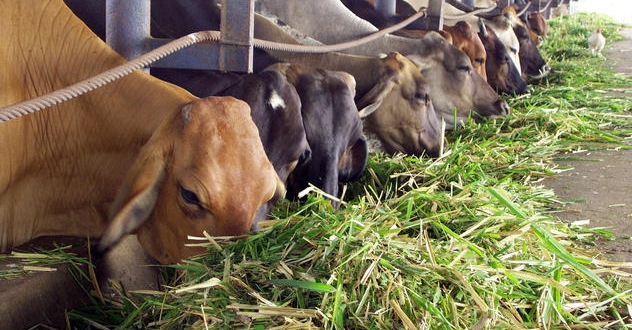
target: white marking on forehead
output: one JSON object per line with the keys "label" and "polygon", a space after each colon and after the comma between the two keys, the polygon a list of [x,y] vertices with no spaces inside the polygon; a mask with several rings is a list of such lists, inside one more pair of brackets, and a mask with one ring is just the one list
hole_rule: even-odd
{"label": "white marking on forehead", "polygon": [[187,123],[191,120],[191,113],[192,103],[188,103],[190,104],[186,104],[181,110],[181,113],[186,124]]}
{"label": "white marking on forehead", "polygon": [[286,105],[283,99],[279,96],[277,92],[273,89],[269,98],[268,103],[274,110],[279,111],[286,109]]}

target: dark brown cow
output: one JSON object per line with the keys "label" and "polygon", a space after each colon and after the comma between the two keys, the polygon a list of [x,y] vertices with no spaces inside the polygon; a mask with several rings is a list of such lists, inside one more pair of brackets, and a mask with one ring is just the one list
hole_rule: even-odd
{"label": "dark brown cow", "polygon": [[551,69],[540,53],[527,27],[521,24],[516,24],[513,28],[514,32],[516,35],[520,44],[519,54],[522,71],[522,75],[528,78],[537,79],[545,77],[550,73]]}
{"label": "dark brown cow", "polygon": [[[288,196],[295,197],[310,184],[314,185],[333,197],[339,197],[339,183],[351,182],[359,179],[362,174],[368,158],[367,142],[363,134],[363,125],[354,102],[355,90],[355,79],[349,73],[338,71],[333,71],[286,63],[274,65],[267,69],[281,72],[296,89],[301,99],[302,106],[301,111],[303,123],[309,144],[312,151],[311,158],[300,164],[290,175],[287,182]],[[332,201],[335,207],[338,202]]]}
{"label": "dark brown cow", "polygon": [[521,72],[524,77],[536,79],[544,77],[549,74],[551,69],[541,55],[524,22],[518,18],[515,8],[510,5],[502,10],[502,15],[511,25],[519,43],[519,56]]}
{"label": "dark brown cow", "polygon": [[487,82],[500,93],[514,94],[519,95],[529,93],[528,86],[513,62],[509,57],[508,51],[505,46],[497,37],[494,31],[490,28],[486,26],[479,19],[479,35],[488,55],[486,64],[487,72]]}

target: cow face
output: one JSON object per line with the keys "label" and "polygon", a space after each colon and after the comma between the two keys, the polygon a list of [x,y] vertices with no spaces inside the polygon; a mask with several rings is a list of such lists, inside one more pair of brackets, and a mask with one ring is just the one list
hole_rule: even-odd
{"label": "cow face", "polygon": [[523,24],[518,24],[513,27],[513,29],[519,41],[520,45],[519,55],[523,76],[536,79],[546,77],[550,72],[551,68],[542,57],[527,28]]}
{"label": "cow face", "polygon": [[486,23],[495,33],[497,37],[505,46],[508,52],[510,58],[518,69],[519,72],[521,72],[520,58],[519,54],[520,48],[520,44],[518,39],[513,30],[512,21],[510,18],[509,14],[505,13],[505,15],[500,15],[496,16],[491,20]]}
{"label": "cow face", "polygon": [[436,114],[430,97],[428,85],[418,66],[407,58],[396,52],[393,52],[381,60],[379,71],[380,81],[357,102],[359,108],[371,106],[378,109],[365,118],[364,123],[365,129],[378,137],[385,151],[389,153],[400,152],[418,155],[427,154],[431,156],[438,155],[441,143],[440,134],[440,123]]}
{"label": "cow face", "polygon": [[526,18],[525,23],[529,29],[533,31],[536,35],[541,36],[545,36],[548,32],[548,25],[545,18],[544,18],[543,14],[538,11],[532,11],[527,14]]}
{"label": "cow face", "polygon": [[[284,182],[297,165],[310,157],[311,151],[308,144],[301,116],[301,104],[300,99],[294,87],[279,72],[269,71],[241,75],[235,73],[206,70],[167,69],[153,68],[151,74],[161,79],[179,85],[197,96],[202,97],[211,95],[232,96],[248,103],[251,109],[251,116],[258,129],[263,146],[280,179]],[[252,229],[258,229],[258,221],[267,218],[277,201],[272,200],[264,204],[258,211]]]}
{"label": "cow face", "polygon": [[480,38],[483,43],[488,55],[486,66],[488,78],[487,80],[490,86],[500,93],[520,95],[529,93],[528,87],[517,68],[511,60],[505,46],[497,37],[494,31],[485,25],[479,19],[479,24],[480,30],[479,34]]}
{"label": "cow face", "polygon": [[464,53],[448,43],[436,33],[430,33],[424,37],[426,47],[417,54],[407,56],[422,68],[422,73],[427,80],[431,81],[430,90],[434,107],[438,113],[446,122],[448,127],[453,128],[455,124],[465,122],[471,117],[477,120],[483,117],[502,116],[509,114],[509,107],[487,83],[477,73],[472,70],[471,61]]}
{"label": "cow face", "polygon": [[462,51],[470,58],[473,69],[475,71],[486,81],[487,75],[485,67],[487,56],[484,46],[478,35],[467,21],[459,21],[453,26],[445,26],[444,30],[452,35],[452,44],[458,49]]}
{"label": "cow face", "polygon": [[[311,158],[299,166],[290,175],[287,182],[288,196],[297,197],[298,193],[312,184],[333,197],[338,197],[339,182],[350,182],[356,180],[362,175],[368,156],[368,150],[365,138],[362,132],[363,126],[354,100],[355,90],[355,78],[346,72],[319,69],[298,65],[282,64],[271,67],[283,72],[296,89],[301,99],[302,106],[301,111],[303,123],[311,151]],[[337,202],[333,200],[333,205],[337,207]]]}
{"label": "cow face", "polygon": [[245,102],[229,97],[208,97],[186,106],[170,121],[165,121],[142,149],[139,156],[128,173],[112,205],[112,220],[102,237],[100,248],[107,248],[119,240],[123,235],[137,231],[139,241],[145,250],[161,263],[174,263],[203,250],[185,246],[188,235],[201,236],[204,231],[213,236],[230,236],[246,234],[250,229],[257,209],[274,196],[284,194],[284,188],[267,157],[259,138],[257,129],[250,116],[250,109]]}
{"label": "cow face", "polygon": [[[278,72],[272,71],[264,71],[259,73],[242,75],[235,83],[220,93],[220,95],[234,96],[247,102],[251,108],[251,115],[258,128],[260,137],[267,155],[280,179],[285,182],[292,171],[311,157],[312,152],[305,131],[301,114],[301,100],[294,86],[287,81],[285,77]],[[258,222],[268,217],[277,200],[271,200],[262,206],[258,211],[251,229],[258,230]],[[211,80],[207,84],[215,84]]]}

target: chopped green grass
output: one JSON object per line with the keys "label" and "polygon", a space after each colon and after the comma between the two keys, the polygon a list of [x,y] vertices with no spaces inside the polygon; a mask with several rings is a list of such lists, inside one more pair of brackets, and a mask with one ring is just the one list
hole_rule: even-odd
{"label": "chopped green grass", "polygon": [[541,184],[542,179],[555,175],[560,170],[553,160],[573,151],[611,147],[627,148],[632,132],[632,99],[628,95],[632,80],[608,71],[604,58],[591,56],[585,44],[593,26],[599,25],[610,42],[617,41],[619,27],[606,17],[580,14],[551,20],[549,34],[540,48],[555,71],[548,78],[532,82],[532,95],[507,99],[514,111],[509,117],[466,126],[446,134],[447,146],[438,160],[401,155],[372,154],[364,178],[346,187],[345,204],[335,212],[324,197],[312,192],[303,203],[284,201],[275,209],[273,225],[238,242],[220,242],[221,251],[209,244],[209,253],[170,267],[167,288],[161,293],[125,293],[105,304],[69,311],[72,328],[205,329],[299,329],[310,328],[345,329],[623,329],[632,327],[630,263],[609,262],[591,246],[595,240],[613,238],[605,229],[592,229],[561,222],[554,214],[561,201]]}

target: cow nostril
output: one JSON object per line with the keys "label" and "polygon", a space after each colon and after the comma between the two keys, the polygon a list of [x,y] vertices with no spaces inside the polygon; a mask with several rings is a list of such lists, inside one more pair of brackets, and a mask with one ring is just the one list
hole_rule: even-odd
{"label": "cow nostril", "polygon": [[298,167],[310,161],[311,159],[311,150],[309,149],[305,149],[303,153],[300,155],[297,163],[297,167]]}
{"label": "cow nostril", "polygon": [[501,110],[501,115],[509,115],[511,111],[511,109],[507,102],[503,100],[500,100],[500,104],[499,106]]}
{"label": "cow nostril", "polygon": [[542,68],[542,73],[549,73],[551,71],[551,67],[547,64],[545,64]]}

